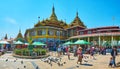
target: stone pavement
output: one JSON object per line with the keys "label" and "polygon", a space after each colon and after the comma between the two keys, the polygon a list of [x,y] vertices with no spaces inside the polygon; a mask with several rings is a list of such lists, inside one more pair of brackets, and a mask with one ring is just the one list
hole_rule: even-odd
{"label": "stone pavement", "polygon": [[[71,60],[68,60],[67,55],[61,56],[62,59],[60,63],[63,65],[60,66],[56,63],[55,62],[51,62],[51,64],[41,61],[41,59],[26,59],[16,58],[12,56],[12,53],[7,53],[1,56],[0,57],[0,69],[19,69],[17,68],[22,69],[35,69],[37,65],[38,67],[38,69],[120,69],[120,67],[114,68],[108,67],[109,62],[110,54],[104,55],[95,55],[96,60],[89,58],[91,59],[87,60],[87,61],[86,63],[83,59],[82,65],[76,63],[77,61],[77,57],[73,57],[73,54],[71,54]],[[116,61],[116,62],[120,62],[120,56],[117,56]],[[57,56],[57,54],[55,53],[51,54],[54,56]],[[23,61],[23,64],[21,64],[21,61]],[[5,60],[8,59],[8,61]],[[25,66],[26,68],[23,67]]]}

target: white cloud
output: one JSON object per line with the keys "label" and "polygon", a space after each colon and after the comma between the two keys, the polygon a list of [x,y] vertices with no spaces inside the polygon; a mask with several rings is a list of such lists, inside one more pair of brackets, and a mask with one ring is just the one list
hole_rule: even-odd
{"label": "white cloud", "polygon": [[4,20],[8,23],[13,24],[17,24],[16,20],[12,18],[8,17],[7,16]]}

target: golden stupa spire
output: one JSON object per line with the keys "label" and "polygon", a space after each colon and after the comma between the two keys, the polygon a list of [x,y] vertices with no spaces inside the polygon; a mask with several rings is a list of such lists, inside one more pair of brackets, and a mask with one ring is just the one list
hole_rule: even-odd
{"label": "golden stupa spire", "polygon": [[76,13],[76,17],[78,17],[78,10]]}
{"label": "golden stupa spire", "polygon": [[21,33],[21,29],[19,29],[19,33]]}
{"label": "golden stupa spire", "polygon": [[21,29],[19,29],[19,34],[18,32],[17,38],[23,38],[21,31]]}
{"label": "golden stupa spire", "polygon": [[55,13],[55,9],[53,4],[52,13],[50,17],[50,20],[53,21],[57,21],[57,17]]}

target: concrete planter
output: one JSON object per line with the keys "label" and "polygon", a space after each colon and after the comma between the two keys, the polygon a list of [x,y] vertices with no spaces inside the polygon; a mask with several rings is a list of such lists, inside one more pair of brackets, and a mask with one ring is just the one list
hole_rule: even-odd
{"label": "concrete planter", "polygon": [[35,59],[48,57],[50,55],[46,55],[36,56],[24,56],[13,54],[14,57],[27,59]]}

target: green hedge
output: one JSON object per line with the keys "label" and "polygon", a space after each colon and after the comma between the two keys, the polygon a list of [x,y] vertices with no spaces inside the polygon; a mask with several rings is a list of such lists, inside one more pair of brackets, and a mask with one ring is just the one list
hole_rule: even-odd
{"label": "green hedge", "polygon": [[[29,56],[30,55],[30,51],[26,48],[22,49],[15,49],[14,52],[17,56],[18,55]],[[37,56],[44,55],[46,55],[46,49],[36,48],[35,49],[34,47],[33,52],[37,54]]]}

